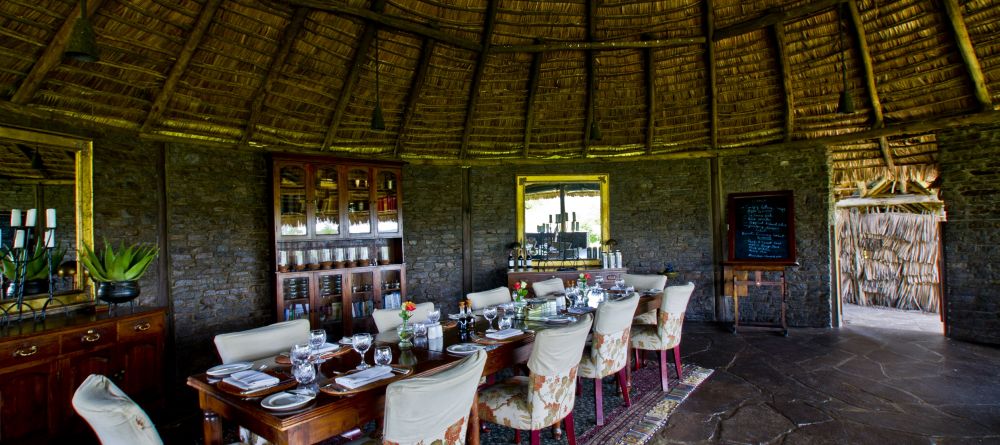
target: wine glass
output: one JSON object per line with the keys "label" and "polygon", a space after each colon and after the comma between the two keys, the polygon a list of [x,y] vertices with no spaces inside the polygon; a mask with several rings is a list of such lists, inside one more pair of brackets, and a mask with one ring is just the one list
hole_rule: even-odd
{"label": "wine glass", "polygon": [[316,379],[316,369],[311,363],[305,362],[292,365],[292,375],[300,385],[306,385],[312,382]]}
{"label": "wine glass", "polygon": [[375,348],[374,356],[374,360],[377,365],[381,366],[385,366],[392,362],[392,351],[390,347],[386,346],[379,346]]}
{"label": "wine glass", "polygon": [[486,332],[496,332],[493,328],[493,321],[497,316],[497,307],[492,306],[484,309],[483,316],[487,319],[488,323],[488,327]]}
{"label": "wine glass", "polygon": [[365,355],[367,351],[371,346],[372,342],[372,336],[368,333],[360,333],[352,335],[352,348],[361,355],[361,362],[357,368],[362,370],[372,367],[368,365],[365,360]]}
{"label": "wine glass", "polygon": [[503,316],[507,318],[513,318],[515,314],[515,308],[513,304],[511,303],[507,303],[503,305],[503,309],[504,313]]}
{"label": "wine glass", "polygon": [[434,324],[438,323],[441,314],[439,308],[435,308],[428,312],[427,317],[429,323],[433,325]]}
{"label": "wine glass", "polygon": [[512,318],[508,316],[504,316],[498,320],[498,328],[502,331],[510,328],[512,324]]}
{"label": "wine glass", "polygon": [[428,332],[428,328],[427,324],[421,322],[413,323],[413,334],[415,338],[420,337],[426,337]]}
{"label": "wine glass", "polygon": [[310,345],[306,343],[301,344],[297,344],[293,345],[289,355],[290,360],[293,365],[297,365],[302,363],[306,363],[309,361],[310,351]]}
{"label": "wine glass", "polygon": [[314,359],[318,359],[319,354],[319,350],[324,346],[326,342],[327,336],[325,329],[318,329],[309,331],[309,346]]}

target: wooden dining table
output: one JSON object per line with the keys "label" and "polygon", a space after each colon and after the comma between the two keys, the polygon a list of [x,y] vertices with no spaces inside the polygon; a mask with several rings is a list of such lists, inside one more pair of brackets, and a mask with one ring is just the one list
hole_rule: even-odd
{"label": "wooden dining table", "polygon": [[[277,445],[294,444],[313,444],[350,431],[382,416],[386,384],[348,395],[335,395],[322,392],[304,408],[288,412],[272,411],[261,407],[261,397],[248,398],[220,389],[217,378],[201,373],[188,377],[187,384],[198,392],[199,405],[203,413],[203,431],[205,445],[222,444],[223,419],[244,427]],[[456,327],[445,327],[441,350],[433,350],[420,342],[414,347],[402,352],[394,341],[378,341],[388,339],[384,333],[378,337],[366,354],[366,362],[372,364],[375,346],[386,345],[393,349],[393,365],[404,365],[414,370],[405,377],[433,373],[446,368],[463,358],[444,351],[447,346],[463,342]],[[488,356],[483,375],[488,376],[524,361],[529,354],[534,335],[527,335],[507,341],[484,344]],[[360,362],[359,354],[351,350],[337,355],[319,365],[317,382],[320,387],[333,381],[336,377],[354,369]],[[254,369],[263,368],[282,378],[290,379],[290,366],[278,364],[275,356],[254,361]],[[479,445],[479,421],[475,402],[469,419],[468,442],[473,445]],[[642,295],[636,314],[657,308],[662,294]],[[527,321],[518,326],[530,332],[557,326],[539,322]],[[477,318],[476,331],[480,336],[487,327],[485,319]]]}

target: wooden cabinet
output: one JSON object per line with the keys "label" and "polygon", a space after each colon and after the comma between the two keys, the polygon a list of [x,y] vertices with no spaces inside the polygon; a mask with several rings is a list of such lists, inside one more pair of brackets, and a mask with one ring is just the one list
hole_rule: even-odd
{"label": "wooden cabinet", "polygon": [[405,264],[403,258],[401,163],[353,160],[314,156],[274,155],[272,159],[274,207],[274,261],[277,314],[279,320],[308,318],[313,328],[325,328],[331,337],[371,330],[373,326],[368,317],[374,308],[396,307],[405,297]]}
{"label": "wooden cabinet", "polygon": [[106,313],[50,314],[45,322],[14,324],[0,335],[0,443],[34,443],[59,442],[78,434],[93,435],[90,429],[72,408],[71,400],[78,386],[92,373],[107,375],[139,404],[154,414],[162,402],[165,313],[164,309],[151,309],[117,317],[108,317]]}

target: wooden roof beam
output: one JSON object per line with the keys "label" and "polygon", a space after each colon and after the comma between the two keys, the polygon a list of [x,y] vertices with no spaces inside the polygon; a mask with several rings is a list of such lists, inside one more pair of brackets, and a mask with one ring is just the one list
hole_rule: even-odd
{"label": "wooden roof beam", "polygon": [[[10,101],[18,105],[23,105],[29,102],[40,87],[47,74],[60,63],[76,22],[81,14],[80,2],[76,3],[70,13],[22,82]],[[104,0],[89,0],[87,17],[92,17]]]}
{"label": "wooden roof beam", "polygon": [[284,28],[277,51],[272,58],[269,68],[260,85],[253,95],[253,101],[250,108],[251,113],[239,145],[247,145],[252,137],[257,125],[262,117],[265,99],[271,90],[273,82],[279,74],[279,69],[284,65],[299,31],[303,28],[308,9],[300,7],[295,9],[291,20],[288,25]]}
{"label": "wooden roof beam", "polygon": [[886,137],[884,136],[879,138],[879,145],[880,151],[886,163],[887,167],[891,170],[895,169],[895,165],[892,152]]}
{"label": "wooden roof beam", "polygon": [[978,58],[975,52],[963,18],[961,8],[956,0],[942,0],[956,43],[972,85],[974,93],[981,110],[989,110],[993,109],[992,102]]}
{"label": "wooden roof beam", "polygon": [[792,75],[790,63],[786,50],[786,40],[784,26],[783,22],[778,22],[771,26],[772,32],[774,36],[776,51],[782,82],[782,88],[784,95],[784,115],[785,127],[784,132],[785,134],[784,141],[792,141],[794,127],[794,102],[791,77]]}
{"label": "wooden roof beam", "polygon": [[[583,131],[583,149],[582,154],[584,158],[589,157],[590,143],[590,131],[594,123],[595,115],[595,72],[594,53],[591,49],[585,55],[586,86],[586,112],[585,125]],[[593,41],[596,30],[596,0],[586,0],[586,19],[587,23],[586,34],[586,38],[588,42]]]}
{"label": "wooden roof beam", "polygon": [[856,41],[864,72],[866,87],[872,107],[873,117],[874,122],[872,127],[877,128],[884,126],[884,120],[882,106],[876,86],[872,60],[868,46],[864,25],[857,7],[856,0],[850,0],[844,5],[847,9],[850,22],[850,26]]}
{"label": "wooden roof beam", "polygon": [[706,69],[708,74],[707,85],[708,102],[710,115],[709,127],[710,137],[710,147],[713,151],[718,148],[718,130],[719,126],[718,109],[717,78],[715,43],[714,13],[712,0],[705,0],[703,4],[704,25],[707,43],[705,56],[706,60]]}
{"label": "wooden roof beam", "polygon": [[688,46],[705,44],[706,40],[702,37],[678,37],[680,38],[652,39],[637,41],[616,41],[572,42],[555,42],[539,43],[528,45],[499,45],[491,47],[491,51],[498,53],[521,52],[529,53],[555,51],[612,50]]}
{"label": "wooden roof beam", "polygon": [[418,100],[420,91],[425,83],[426,76],[434,50],[437,41],[428,38],[423,41],[421,49],[420,60],[415,74],[411,82],[404,108],[404,112],[394,148],[394,157],[400,157],[402,153],[402,142],[403,136],[407,131],[413,118]]}
{"label": "wooden roof beam", "polygon": [[141,128],[140,132],[148,132],[153,123],[157,122],[163,114],[178,83],[209,26],[213,20],[216,12],[221,4],[221,0],[208,0],[205,4],[194,27],[190,33],[183,49],[179,54],[166,79],[161,90],[157,95]]}
{"label": "wooden roof beam", "polygon": [[809,16],[838,5],[847,0],[819,0],[811,2],[807,2],[801,6],[790,8],[786,10],[776,11],[766,13],[761,16],[741,22],[722,28],[716,29],[713,36],[714,41],[718,41],[723,39],[732,37],[787,21]]}
{"label": "wooden roof beam", "polygon": [[526,99],[525,112],[525,126],[523,148],[523,152],[522,156],[526,159],[529,155],[529,148],[535,120],[534,106],[537,95],[537,91],[539,83],[542,59],[542,53],[538,52],[533,55],[528,82],[528,95]]}
{"label": "wooden roof beam", "polygon": [[[643,51],[645,68],[646,98],[647,115],[646,130],[646,155],[652,154],[653,150],[655,130],[655,117],[657,112],[656,105],[656,86],[655,79],[656,63],[654,51],[653,47],[648,47]],[[650,40],[649,36],[644,36],[644,40]]]}
{"label": "wooden roof beam", "polygon": [[[347,106],[353,94],[353,90],[360,76],[367,54],[376,35],[377,27],[376,23],[366,23],[363,32],[356,49],[349,72],[338,95],[338,101],[329,119],[330,125],[324,138],[321,150],[329,148],[335,137]],[[384,9],[385,0],[375,0],[371,5],[372,11],[379,13]]]}
{"label": "wooden roof beam", "polygon": [[468,144],[471,135],[473,120],[478,101],[481,83],[486,64],[486,60],[490,52],[490,44],[495,26],[497,12],[499,0],[490,0],[487,9],[481,41],[482,51],[478,54],[468,99],[459,156],[460,159],[465,159],[467,155]]}

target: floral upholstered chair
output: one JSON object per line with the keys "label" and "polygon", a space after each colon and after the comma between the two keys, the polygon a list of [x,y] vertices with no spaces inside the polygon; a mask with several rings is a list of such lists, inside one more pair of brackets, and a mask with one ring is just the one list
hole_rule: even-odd
{"label": "floral upholstered chair", "polygon": [[630,343],[630,332],[633,318],[639,299],[638,294],[634,294],[629,298],[617,301],[606,301],[598,307],[594,323],[592,340],[589,347],[585,348],[579,367],[580,378],[595,379],[596,424],[600,426],[604,424],[602,378],[618,373],[618,380],[626,406],[630,406],[630,399],[627,384],[626,368]]}
{"label": "floral upholstered chair", "polygon": [[694,284],[690,282],[681,286],[670,286],[665,289],[660,308],[656,312],[656,324],[635,323],[632,327],[631,347],[636,350],[636,367],[641,366],[641,350],[652,350],[660,352],[660,362],[661,384],[663,391],[668,391],[668,373],[666,365],[666,350],[673,350],[676,369],[678,378],[682,376],[682,370],[679,345],[681,340],[683,322],[688,302],[694,290]]}
{"label": "floral upholstered chair", "polygon": [[[631,286],[640,292],[651,289],[658,289],[663,290],[667,282],[667,278],[665,275],[653,274],[629,274],[627,273],[622,276],[626,286]],[[654,310],[641,314],[635,318],[634,322],[646,324],[656,324],[656,311]]]}
{"label": "floral upholstered chair", "polygon": [[545,297],[551,294],[556,294],[561,295],[564,293],[565,289],[563,280],[557,277],[554,277],[547,280],[531,283],[532,291],[536,297]]}
{"label": "floral upholstered chair", "polygon": [[77,413],[91,426],[102,444],[162,445],[163,443],[153,423],[145,412],[108,378],[102,375],[92,374],[77,389],[72,399],[72,404]]}
{"label": "floral upholstered chair", "polygon": [[588,314],[574,324],[565,327],[541,330],[536,335],[528,361],[529,377],[519,376],[482,390],[479,395],[478,410],[480,419],[512,428],[531,431],[531,445],[540,444],[540,430],[565,419],[568,445],[576,445],[572,412],[575,401],[575,390],[578,367],[592,320]]}

